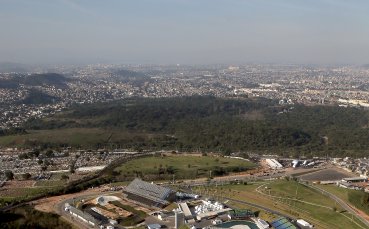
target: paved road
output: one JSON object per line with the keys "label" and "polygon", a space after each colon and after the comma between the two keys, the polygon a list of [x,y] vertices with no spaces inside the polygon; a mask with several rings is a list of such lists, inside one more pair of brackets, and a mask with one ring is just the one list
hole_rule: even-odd
{"label": "paved road", "polygon": [[369,228],[369,221],[365,218],[356,212],[356,210],[354,209],[349,205],[341,199],[335,195],[327,191],[316,186],[304,184],[302,182],[302,184],[318,191],[323,193],[328,196],[332,199],[339,203],[341,207],[350,213],[354,215],[363,223]]}

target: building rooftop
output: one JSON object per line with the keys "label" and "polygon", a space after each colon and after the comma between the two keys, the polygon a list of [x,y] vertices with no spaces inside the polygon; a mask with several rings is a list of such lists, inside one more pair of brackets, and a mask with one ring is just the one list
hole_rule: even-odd
{"label": "building rooftop", "polygon": [[155,184],[143,181],[137,178],[131,182],[126,188],[125,191],[128,192],[132,193],[136,195],[140,196],[159,202],[166,202],[165,200],[168,198],[173,191],[170,188],[159,186]]}

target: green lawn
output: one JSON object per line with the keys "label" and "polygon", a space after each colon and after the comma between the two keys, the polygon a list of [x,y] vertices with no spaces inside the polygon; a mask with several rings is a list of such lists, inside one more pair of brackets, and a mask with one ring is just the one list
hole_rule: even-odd
{"label": "green lawn", "polygon": [[334,203],[331,199],[327,198],[323,198],[322,194],[313,189],[307,187],[303,185],[296,182],[283,180],[278,180],[267,185],[268,189],[268,191],[264,190],[265,193],[269,193],[270,190],[271,195],[288,198],[296,198],[299,200],[315,203],[321,205],[332,206],[333,208],[334,204]]}
{"label": "green lawn", "polygon": [[20,187],[18,188],[12,188],[9,192],[5,193],[2,193],[2,199],[3,197],[20,198],[25,198],[39,195],[49,191],[53,190],[53,188],[45,187],[28,187],[22,188],[24,187]]}
{"label": "green lawn", "polygon": [[57,187],[21,187],[17,188],[13,188],[9,190],[2,190],[0,193],[0,206],[6,205],[4,204],[6,203],[10,203],[16,201],[20,201],[32,198],[50,191],[55,190],[53,189]]}
{"label": "green lawn", "polygon": [[40,181],[36,181],[35,186],[40,187],[60,187],[67,183],[66,182],[62,180],[38,180]]}
{"label": "green lawn", "polygon": [[319,187],[335,195],[340,198],[346,202],[351,204],[355,207],[363,211],[367,214],[369,215],[369,205],[363,205],[362,203],[362,199],[366,192],[354,190],[342,188],[335,185],[319,185]]}
{"label": "green lawn", "polygon": [[[351,222],[351,215],[345,213],[341,213],[339,207],[335,202],[324,195],[318,192],[293,181],[279,180],[266,183],[269,189],[263,191],[268,194],[270,189],[271,195],[287,198],[295,198],[297,189],[297,199],[315,204],[327,206],[329,208],[325,208],[287,199],[273,198],[260,194],[254,190],[263,183],[257,183],[245,185],[228,185],[208,188],[204,187],[198,188],[198,191],[205,195],[215,196],[217,199],[226,197],[245,201],[261,205],[284,213],[294,218],[302,218],[315,225],[316,228],[348,228],[352,229],[367,228],[359,220],[354,217],[354,221],[362,226],[358,226]],[[333,207],[337,207],[337,211],[333,211]]]}
{"label": "green lawn", "polygon": [[221,157],[205,156],[180,156],[175,155],[171,156],[163,156],[165,157],[156,156],[138,159],[126,163],[121,166],[116,168],[115,171],[118,171],[123,174],[130,176],[138,172],[143,178],[146,175],[153,175],[165,177],[165,176],[172,177],[173,173],[176,179],[203,177],[209,177],[210,173],[212,176],[221,175],[222,172],[227,173],[250,169],[255,167],[254,163],[246,161]]}

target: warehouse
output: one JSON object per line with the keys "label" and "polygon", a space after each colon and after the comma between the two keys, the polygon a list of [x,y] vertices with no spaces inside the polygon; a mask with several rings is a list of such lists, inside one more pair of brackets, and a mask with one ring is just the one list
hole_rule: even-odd
{"label": "warehouse", "polygon": [[163,208],[171,202],[175,200],[175,192],[169,188],[164,187],[151,183],[143,181],[137,178],[131,182],[123,191],[127,198],[134,201],[147,206],[154,207]]}
{"label": "warehouse", "polygon": [[93,226],[95,226],[101,223],[100,221],[95,218],[91,215],[76,208],[72,206],[68,203],[66,203],[65,206],[65,211],[69,212],[70,214],[84,222]]}
{"label": "warehouse", "polygon": [[269,164],[267,165],[273,169],[282,169],[283,167],[277,160],[273,159],[266,159],[266,163]]}

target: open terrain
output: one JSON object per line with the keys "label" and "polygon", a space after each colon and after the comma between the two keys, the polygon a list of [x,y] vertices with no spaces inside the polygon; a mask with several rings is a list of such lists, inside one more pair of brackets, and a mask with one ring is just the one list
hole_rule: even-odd
{"label": "open terrain", "polygon": [[229,185],[214,187],[198,187],[196,191],[206,195],[214,196],[221,199],[234,198],[257,204],[276,210],[292,217],[293,218],[303,218],[316,226],[316,228],[367,228],[360,221],[351,215],[343,211],[335,202],[319,192],[309,188],[294,181],[276,180],[277,181],[252,183],[245,185],[241,184],[237,185]]}
{"label": "open terrain", "polygon": [[121,176],[132,176],[137,174],[144,178],[159,179],[173,179],[173,175],[175,179],[191,179],[203,177],[218,176],[225,175],[234,172],[240,172],[255,168],[256,165],[250,161],[214,156],[190,155],[174,155],[153,156],[130,161],[116,168],[115,171],[120,173]]}
{"label": "open terrain", "polygon": [[343,179],[344,178],[351,177],[355,176],[353,174],[348,172],[341,169],[335,168],[331,168],[329,169],[322,170],[320,171],[314,172],[300,176],[299,177],[300,179],[308,181],[334,181]]}
{"label": "open terrain", "polygon": [[321,188],[335,195],[358,210],[362,211],[367,215],[367,219],[369,219],[369,205],[365,200],[365,196],[369,196],[365,192],[361,191],[342,188],[335,185],[317,185]]}

